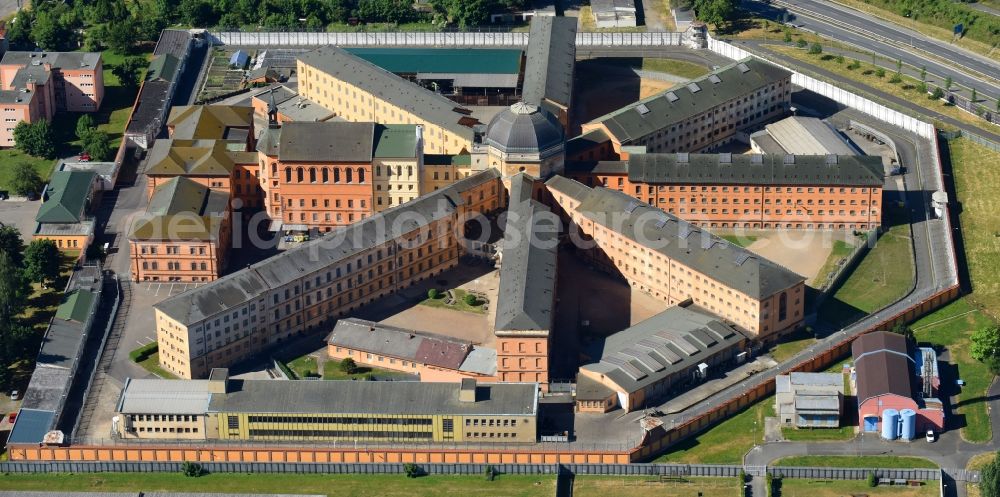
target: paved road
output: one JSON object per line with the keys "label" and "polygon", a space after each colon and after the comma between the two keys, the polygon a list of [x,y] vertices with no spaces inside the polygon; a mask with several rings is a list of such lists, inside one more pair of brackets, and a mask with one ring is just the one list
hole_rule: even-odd
{"label": "paved road", "polygon": [[972,9],[978,10],[978,11],[995,16],[1000,16],[1000,10],[983,4],[979,2],[973,3],[967,3],[966,6]]}
{"label": "paved road", "polygon": [[827,80],[842,83],[862,90],[894,105],[908,110],[909,114],[923,115],[970,133],[976,134],[994,141],[1000,144],[1000,126],[997,132],[992,133],[988,131],[939,113],[916,104],[908,100],[887,94],[863,83],[846,78],[841,75],[813,65],[792,58],[768,49],[758,42],[748,41],[735,43],[746,49],[760,54],[769,59],[790,67],[798,66],[803,67]]}
{"label": "paved road", "polygon": [[[1000,64],[987,58],[873,17],[826,1],[804,0],[774,0],[770,5],[755,1],[745,0],[742,5],[749,10],[773,19],[778,19],[781,7],[786,7],[796,15],[795,25],[826,37],[848,43],[893,59],[901,59],[904,63],[917,67],[926,66],[930,74],[942,76],[951,75],[955,83],[995,97],[1000,96],[1000,83],[996,79],[1000,73]],[[939,61],[947,61],[967,69],[963,71]],[[930,58],[925,51],[937,55],[940,59]],[[828,19],[834,19],[844,24],[834,24]]]}

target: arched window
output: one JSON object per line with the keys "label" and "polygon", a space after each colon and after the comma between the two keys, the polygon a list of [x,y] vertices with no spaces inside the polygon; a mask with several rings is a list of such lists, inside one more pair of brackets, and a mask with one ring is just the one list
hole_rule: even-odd
{"label": "arched window", "polygon": [[358,171],[358,180],[361,184],[365,182],[365,172],[363,168],[359,168]]}
{"label": "arched window", "polygon": [[311,167],[309,170],[309,180],[311,183],[315,183],[317,179],[316,170],[315,168]]}
{"label": "arched window", "polygon": [[345,180],[348,184],[349,183],[353,182],[353,170],[349,168],[345,168]]}
{"label": "arched window", "polygon": [[413,168],[412,166],[408,166],[407,168],[408,176],[412,176],[413,174]]}
{"label": "arched window", "polygon": [[340,176],[340,169],[338,168],[334,168],[333,171],[333,176],[334,180],[332,180],[336,183],[338,183],[341,181]]}
{"label": "arched window", "polygon": [[784,321],[787,317],[787,294],[784,291],[779,297],[779,310],[778,321]]}
{"label": "arched window", "polygon": [[296,169],[296,176],[297,182],[301,183],[304,182],[304,169],[300,167]]}
{"label": "arched window", "polygon": [[396,168],[396,174],[398,177],[403,175],[401,173],[402,169],[400,165],[397,165]]}
{"label": "arched window", "polygon": [[323,168],[321,171],[322,182],[325,183],[329,182],[329,171],[327,168]]}
{"label": "arched window", "polygon": [[[374,174],[376,178],[377,177],[381,176],[381,167],[376,165]],[[387,165],[387,171],[391,170],[390,169]]]}
{"label": "arched window", "polygon": [[286,183],[290,183],[292,180],[292,172],[291,168],[286,168],[285,171],[285,177]]}

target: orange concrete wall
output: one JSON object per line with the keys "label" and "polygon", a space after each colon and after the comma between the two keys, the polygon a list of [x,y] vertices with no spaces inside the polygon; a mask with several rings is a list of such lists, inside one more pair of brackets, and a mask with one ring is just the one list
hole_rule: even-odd
{"label": "orange concrete wall", "polygon": [[[219,278],[225,268],[229,234],[228,222],[224,230],[226,239],[223,244],[211,241],[191,241],[173,240],[168,242],[160,241],[129,241],[131,263],[131,273],[133,281],[165,281],[206,282]],[[176,248],[176,253],[168,253],[168,247],[172,249]],[[171,264],[178,264],[177,268],[170,270]]]}

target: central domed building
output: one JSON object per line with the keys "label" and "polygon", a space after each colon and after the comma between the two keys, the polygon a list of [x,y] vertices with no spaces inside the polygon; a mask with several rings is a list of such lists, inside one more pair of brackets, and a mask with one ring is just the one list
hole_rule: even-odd
{"label": "central domed building", "polygon": [[565,140],[563,127],[552,113],[535,105],[519,102],[500,112],[488,124],[483,141],[486,146],[489,166],[498,169],[504,177],[509,177],[524,172],[537,178],[544,179],[563,171],[565,156]]}

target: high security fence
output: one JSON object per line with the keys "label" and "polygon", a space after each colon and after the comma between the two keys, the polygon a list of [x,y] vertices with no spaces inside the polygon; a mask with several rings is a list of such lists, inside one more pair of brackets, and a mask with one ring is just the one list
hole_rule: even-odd
{"label": "high security fence", "polygon": [[[524,32],[360,32],[344,33],[322,32],[251,32],[230,31],[226,32],[209,32],[209,40],[215,45],[258,47],[315,47],[328,45],[347,46],[432,47],[504,47],[519,48],[527,46],[529,34]],[[634,33],[612,32],[579,32],[575,43],[579,47],[646,47],[679,46],[684,38],[684,32],[648,32]]]}

